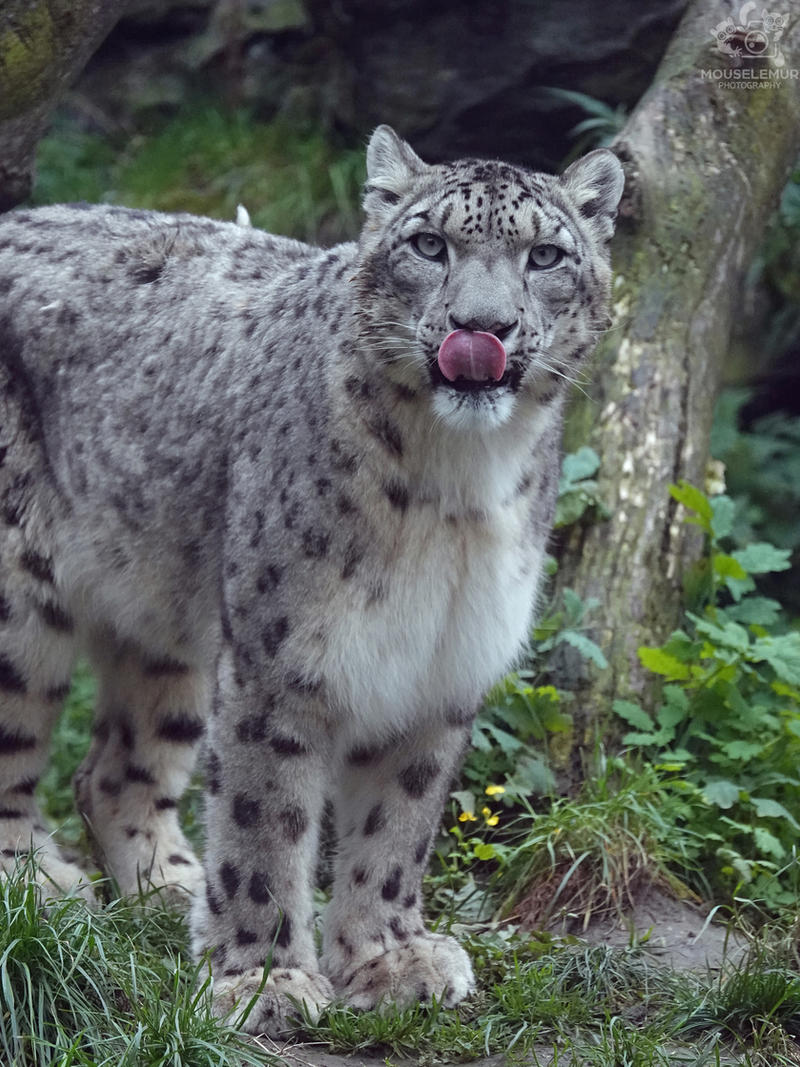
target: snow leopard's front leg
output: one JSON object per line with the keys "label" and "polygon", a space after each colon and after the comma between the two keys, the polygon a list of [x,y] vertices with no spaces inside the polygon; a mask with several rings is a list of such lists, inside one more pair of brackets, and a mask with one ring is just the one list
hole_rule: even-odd
{"label": "snow leopard's front leg", "polygon": [[332,899],[326,911],[322,966],[338,994],[354,1007],[366,1010],[388,1002],[402,1007],[435,998],[448,1007],[457,1003],[475,989],[469,957],[453,938],[427,931],[422,916],[421,880],[440,822],[443,802],[465,748],[467,731],[461,715],[453,714],[452,723],[416,730],[381,747],[353,746],[341,754],[336,802],[339,845]]}
{"label": "snow leopard's front leg", "polygon": [[[293,1001],[304,1004],[313,1018],[334,997],[330,982],[320,972],[313,935],[312,888],[325,786],[330,762],[330,746],[320,702],[300,685],[287,685],[276,671],[253,672],[250,651],[228,645],[221,654],[218,698],[209,731],[206,784],[207,803],[206,898],[195,905],[192,917],[193,948],[197,955],[210,950],[214,985],[214,1011],[221,1016],[244,1010],[253,996],[259,996],[242,1026],[247,1032],[279,1036],[299,1015]],[[264,964],[270,963],[269,977],[263,984]]]}

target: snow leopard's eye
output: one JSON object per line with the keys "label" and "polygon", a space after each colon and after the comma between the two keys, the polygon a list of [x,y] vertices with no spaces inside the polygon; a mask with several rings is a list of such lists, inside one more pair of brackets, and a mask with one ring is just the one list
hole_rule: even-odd
{"label": "snow leopard's eye", "polygon": [[563,250],[552,244],[542,244],[533,248],[530,253],[529,260],[529,265],[531,269],[538,270],[548,269],[560,262],[564,255]]}
{"label": "snow leopard's eye", "polygon": [[444,240],[436,234],[428,233],[421,233],[414,236],[411,240],[411,242],[416,251],[425,258],[434,260],[444,258],[446,248]]}

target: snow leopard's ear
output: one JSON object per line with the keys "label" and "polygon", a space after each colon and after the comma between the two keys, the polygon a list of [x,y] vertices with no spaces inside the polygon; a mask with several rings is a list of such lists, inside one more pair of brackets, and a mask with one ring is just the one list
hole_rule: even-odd
{"label": "snow leopard's ear", "polygon": [[367,212],[397,203],[416,178],[426,169],[426,165],[407,143],[398,136],[389,125],[379,125],[374,132],[367,147],[367,174],[364,205]]}
{"label": "snow leopard's ear", "polygon": [[571,164],[561,176],[561,180],[582,217],[589,221],[603,240],[612,237],[617,208],[623,192],[625,181],[624,171],[618,158],[608,149],[597,149]]}

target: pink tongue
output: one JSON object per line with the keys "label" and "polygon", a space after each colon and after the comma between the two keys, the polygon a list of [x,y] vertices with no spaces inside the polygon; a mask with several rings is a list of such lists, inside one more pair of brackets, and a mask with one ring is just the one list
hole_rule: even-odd
{"label": "pink tongue", "polygon": [[438,365],[445,378],[451,382],[460,377],[472,381],[500,380],[505,370],[506,362],[506,354],[502,343],[494,334],[463,329],[458,329],[447,335],[441,344],[438,355]]}

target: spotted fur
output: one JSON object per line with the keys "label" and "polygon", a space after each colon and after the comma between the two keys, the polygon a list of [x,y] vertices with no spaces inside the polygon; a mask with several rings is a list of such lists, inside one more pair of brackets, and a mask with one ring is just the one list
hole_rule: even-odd
{"label": "spotted fur", "polygon": [[[315,1011],[338,995],[357,1007],[432,998],[453,1005],[474,988],[469,959],[454,940],[427,932],[421,914],[421,880],[446,795],[482,695],[513,661],[528,634],[555,497],[564,394],[605,322],[609,274],[607,245],[623,180],[610,152],[591,153],[558,179],[483,160],[428,167],[391,130],[381,126],[369,144],[364,226],[359,243],[321,250],[239,225],[111,207],[68,206],[16,211],[0,220],[0,844],[5,869],[32,847],[38,849],[43,884],[82,885],[82,872],[59,855],[38,812],[34,791],[78,651],[90,656],[100,683],[92,749],[76,777],[76,794],[103,865],[126,893],[143,884],[178,886],[192,897],[195,950],[211,952],[219,1012],[257,991],[267,957],[274,967],[246,1027],[276,1033],[288,1024],[293,996]],[[494,332],[508,351],[508,367],[498,384],[448,383],[437,367],[437,347],[454,327]],[[325,798],[334,801],[338,847],[320,960],[313,939],[310,889]],[[181,832],[176,809],[200,746],[206,751],[207,841],[203,872]],[[540,270],[531,249],[556,247],[559,261]],[[421,234],[442,255],[422,255]]]}

